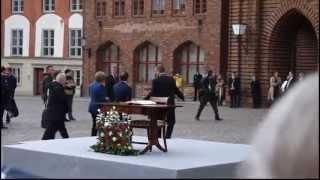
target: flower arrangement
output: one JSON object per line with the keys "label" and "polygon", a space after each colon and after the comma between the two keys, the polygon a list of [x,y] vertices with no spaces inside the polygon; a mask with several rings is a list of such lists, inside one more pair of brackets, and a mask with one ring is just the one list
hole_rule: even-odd
{"label": "flower arrangement", "polygon": [[98,139],[97,137],[98,142],[94,145],[90,146],[95,152],[99,152],[118,155],[138,155],[138,150],[134,150],[131,143],[132,130],[130,129],[129,124],[130,117],[126,114],[117,112],[113,106],[112,110],[104,113],[99,108],[98,113],[96,120],[96,125],[98,132]]}

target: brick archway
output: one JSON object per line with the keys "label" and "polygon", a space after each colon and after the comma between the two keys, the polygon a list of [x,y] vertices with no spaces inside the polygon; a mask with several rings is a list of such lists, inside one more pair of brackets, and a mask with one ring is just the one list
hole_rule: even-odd
{"label": "brick archway", "polygon": [[285,78],[288,71],[301,72],[306,72],[316,70],[318,60],[318,49],[317,44],[319,37],[319,29],[316,17],[317,17],[312,9],[304,4],[300,1],[283,1],[280,8],[278,8],[270,19],[268,23],[269,28],[264,33],[267,38],[268,62],[268,74],[270,75],[275,71],[280,71],[281,76]]}

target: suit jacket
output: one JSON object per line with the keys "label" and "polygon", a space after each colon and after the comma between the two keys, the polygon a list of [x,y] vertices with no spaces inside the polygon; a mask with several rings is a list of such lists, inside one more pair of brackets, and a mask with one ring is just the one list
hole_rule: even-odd
{"label": "suit jacket", "polygon": [[97,110],[101,107],[98,105],[94,103],[100,103],[107,102],[107,93],[104,86],[96,81],[94,81],[94,82],[90,84],[89,89],[90,101],[89,108],[89,112],[93,114],[97,114],[98,113]]}
{"label": "suit jacket", "polygon": [[107,94],[107,96],[111,99],[109,100],[113,101],[115,100],[115,96],[114,92],[113,87],[119,80],[119,78],[118,77],[114,77],[111,75],[109,75],[106,79],[106,88],[105,86]]}
{"label": "suit jacket", "polygon": [[42,82],[42,98],[45,103],[47,99],[47,93],[48,85],[53,81],[53,77],[49,75],[48,74]]}
{"label": "suit jacket", "polygon": [[286,91],[292,87],[293,87],[296,82],[294,78],[292,78],[291,81],[288,80],[285,90]]}
{"label": "suit jacket", "polygon": [[203,79],[202,78],[201,85],[201,89],[199,93],[199,97],[200,96],[215,97],[216,96],[215,91],[217,83],[216,78],[214,75],[212,78],[209,78],[208,76]]}
{"label": "suit jacket", "polygon": [[201,86],[201,82],[202,78],[203,78],[201,74],[195,74],[193,77],[193,86],[199,88]]}
{"label": "suit jacket", "polygon": [[130,86],[125,82],[124,81],[120,81],[114,85],[113,88],[115,95],[115,101],[119,102],[130,101],[132,97],[132,90]]}
{"label": "suit jacket", "polygon": [[[240,94],[240,79],[241,78],[237,77],[233,80],[234,79],[230,78],[229,79],[228,83],[229,93]],[[232,81],[235,89],[234,88],[233,93],[231,89],[232,83]]]}
{"label": "suit jacket", "polygon": [[69,110],[68,108],[66,94],[65,94],[63,85],[55,81],[49,83],[47,89],[48,87],[48,94],[47,111],[47,115],[48,123],[51,124],[56,125],[63,124],[65,120],[65,115],[68,111]]}
{"label": "suit jacket", "polygon": [[251,89],[251,95],[256,96],[260,96],[261,91],[260,90],[260,83],[257,79],[256,81],[251,81],[250,87]]}
{"label": "suit jacket", "polygon": [[148,99],[151,97],[149,96],[160,97],[168,97],[168,104],[174,105],[175,94],[176,95],[183,100],[184,100],[184,96],[182,92],[177,88],[175,81],[172,77],[164,73],[160,73],[159,76],[152,81],[152,87],[151,91],[147,97],[144,99]]}

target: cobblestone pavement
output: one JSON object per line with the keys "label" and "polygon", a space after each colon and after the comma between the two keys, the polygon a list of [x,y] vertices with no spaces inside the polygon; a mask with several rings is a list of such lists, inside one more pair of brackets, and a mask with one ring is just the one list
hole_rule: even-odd
{"label": "cobblestone pavement", "polygon": [[[176,110],[176,118],[177,120],[173,134],[173,138],[177,138],[198,139],[214,141],[234,143],[248,144],[257,125],[262,121],[268,110],[266,109],[256,109],[244,108],[232,109],[228,107],[219,107],[219,112],[224,121],[215,121],[212,108],[208,105],[207,106],[202,113],[199,121],[193,120],[198,107],[198,102],[178,102],[176,103],[184,106]],[[40,126],[40,121],[41,113],[43,109],[43,105],[40,97],[16,97],[16,100],[20,113],[19,117],[13,119],[6,130],[1,130],[1,145],[15,144],[23,141],[40,140],[44,131]],[[88,98],[75,98],[73,109],[76,121],[68,122],[66,124],[70,137],[82,137],[89,136],[92,122],[90,114],[87,111],[89,100]],[[147,135],[143,130],[135,132],[136,135]],[[60,134],[56,133],[56,138],[61,138]]]}

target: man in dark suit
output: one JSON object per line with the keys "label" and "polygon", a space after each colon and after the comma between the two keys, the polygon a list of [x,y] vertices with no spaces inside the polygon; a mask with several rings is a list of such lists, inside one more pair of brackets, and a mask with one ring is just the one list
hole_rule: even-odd
{"label": "man in dark suit", "polygon": [[132,97],[132,90],[130,86],[128,85],[127,81],[129,76],[127,72],[122,72],[120,76],[120,81],[113,86],[113,88],[115,95],[115,101],[120,102],[130,101]]}
{"label": "man in dark suit", "polygon": [[194,73],[193,79],[194,95],[194,101],[197,101],[198,93],[198,89],[200,88],[201,84],[202,76],[199,72],[198,70],[195,75]]}
{"label": "man in dark suit", "polygon": [[7,77],[8,83],[9,92],[8,92],[9,97],[8,98],[6,110],[7,110],[6,119],[6,123],[10,123],[12,117],[14,117],[18,116],[18,109],[14,98],[15,92],[15,90],[17,86],[17,80],[15,76],[14,76],[12,72],[12,68],[8,66],[9,67],[5,67],[5,70],[4,70]]}
{"label": "man in dark suit", "polygon": [[240,107],[240,78],[238,77],[236,77],[236,73],[234,71],[231,75],[231,79],[230,77],[228,83],[229,92],[231,99],[231,104],[230,106],[231,108],[236,107]]}
{"label": "man in dark suit", "polygon": [[116,66],[113,66],[111,69],[111,73],[106,79],[106,89],[107,95],[110,99],[111,103],[113,101],[115,101],[115,96],[113,87],[119,80],[118,76],[117,75],[117,70]]}
{"label": "man in dark suit", "polygon": [[55,138],[55,134],[58,130],[63,138],[68,138],[69,136],[67,132],[67,130],[65,126],[65,116],[68,111],[68,105],[66,95],[64,91],[64,85],[66,81],[66,77],[64,73],[61,73],[56,76],[56,80],[48,84],[48,88],[47,111],[46,116],[45,114],[47,121],[47,127],[42,138],[42,140],[54,139]]}
{"label": "man in dark suit", "polygon": [[48,65],[46,68],[46,74],[44,80],[42,82],[42,96],[41,96],[43,101],[44,101],[45,104],[47,100],[47,91],[49,83],[51,83],[52,82],[54,78],[54,74],[55,72],[52,65]]}
{"label": "man in dark suit", "polygon": [[253,108],[258,108],[260,106],[261,94],[260,86],[260,82],[257,80],[255,75],[253,75],[252,78],[251,84],[250,84],[252,99],[253,104]]}
{"label": "man in dark suit", "polygon": [[[151,91],[147,97],[144,99],[148,99],[151,97],[149,96],[158,97],[168,97],[168,104],[170,105],[174,105],[175,103],[175,95],[176,95],[184,101],[184,97],[183,93],[179,91],[179,90],[176,86],[175,80],[165,72],[165,68],[161,65],[160,65],[156,67],[156,72],[159,76],[153,80],[152,83],[152,87]],[[168,125],[166,133],[166,138],[171,138],[172,133],[175,123],[175,109],[171,109],[167,114],[167,121]]]}
{"label": "man in dark suit", "polygon": [[285,91],[289,90],[289,88],[290,90],[292,86],[293,87],[295,83],[295,81],[294,76],[292,72],[289,72],[287,78],[287,82],[285,87]]}
{"label": "man in dark suit", "polygon": [[202,111],[208,102],[210,103],[214,111],[215,115],[215,120],[222,120],[219,115],[217,106],[217,102],[218,98],[215,92],[217,82],[216,81],[216,75],[215,77],[210,69],[208,72],[207,78],[206,76],[202,81],[201,84],[202,85],[199,93],[200,103],[200,104],[196,117],[194,118],[198,121]]}

